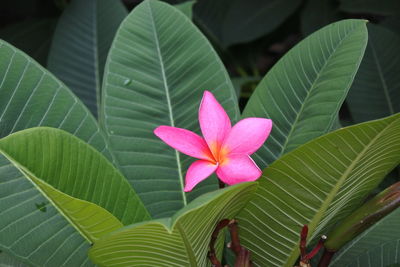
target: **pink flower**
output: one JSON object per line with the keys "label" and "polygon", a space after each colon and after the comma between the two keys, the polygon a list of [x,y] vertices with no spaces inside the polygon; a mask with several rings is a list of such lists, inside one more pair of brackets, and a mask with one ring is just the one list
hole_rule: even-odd
{"label": "pink flower", "polygon": [[272,120],[261,118],[247,118],[238,122],[235,126],[231,127],[230,119],[223,108],[217,101],[211,92],[205,90],[199,110],[199,118],[200,126],[204,139],[198,135],[188,130],[169,126],[160,126],[154,130],[155,135],[172,147],[185,154],[200,159],[191,164],[186,174],[184,191],[189,192],[199,183],[215,172],[221,181],[229,185],[258,179],[262,173],[261,171],[249,155],[258,150],[269,136],[272,126]]}

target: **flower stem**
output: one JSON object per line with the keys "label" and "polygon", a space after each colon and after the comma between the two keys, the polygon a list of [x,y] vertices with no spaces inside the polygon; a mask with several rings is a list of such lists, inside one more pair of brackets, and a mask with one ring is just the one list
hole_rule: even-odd
{"label": "flower stem", "polygon": [[209,246],[210,249],[208,253],[208,257],[210,260],[212,264],[212,266],[217,267],[222,267],[222,265],[218,259],[216,255],[215,248],[215,243],[218,237],[220,231],[229,224],[230,220],[228,219],[222,219],[217,225],[215,229],[212,234]]}
{"label": "flower stem", "polygon": [[325,249],[322,256],[319,261],[318,266],[319,267],[328,267],[334,254],[337,252],[333,251],[330,251],[326,249]]}
{"label": "flower stem", "polygon": [[[213,267],[222,267],[222,265],[216,256],[215,248],[214,247],[219,233],[224,227],[228,226],[229,231],[231,236],[231,241],[227,246],[234,252],[236,256],[235,263],[234,267],[252,267],[252,262],[250,258],[250,251],[240,245],[239,233],[238,224],[237,220],[222,219],[217,225],[215,229],[212,234],[209,246],[210,248],[208,255]],[[227,264],[225,267],[229,267]]]}

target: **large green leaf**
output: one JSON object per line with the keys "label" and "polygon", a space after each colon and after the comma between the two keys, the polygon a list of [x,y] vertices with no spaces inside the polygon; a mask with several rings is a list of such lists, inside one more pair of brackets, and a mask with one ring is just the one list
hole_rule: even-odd
{"label": "large green leaf", "polygon": [[65,196],[58,196],[56,190],[76,198],[94,203],[102,207],[119,219],[125,225],[145,220],[150,218],[142,203],[127,181],[113,165],[102,155],[96,150],[78,138],[62,130],[44,127],[37,127],[12,134],[0,140],[0,152],[16,166],[30,180],[44,193],[49,200],[54,202],[60,210],[59,204],[55,201],[55,197],[60,198],[60,201],[65,201]]}
{"label": "large green leaf", "polygon": [[231,118],[235,121],[239,115],[235,93],[223,65],[206,39],[187,17],[175,8],[165,3],[154,1],[144,1],[125,19],[117,33],[106,64],[103,97],[104,103],[102,119],[110,141],[110,145],[116,156],[121,170],[133,185],[153,217],[161,217],[170,215],[184,206],[193,198],[203,193],[216,188],[216,179],[208,179],[197,187],[192,193],[186,194],[183,191],[185,171],[192,160],[170,148],[153,134],[153,130],[160,125],[170,125],[199,132],[197,117],[198,108],[204,90],[210,90],[226,109]]}
{"label": "large green leaf", "polygon": [[390,214],[386,216],[372,226],[337,253],[337,256],[332,260],[331,267],[351,267],[355,266],[360,267],[385,267],[391,264],[400,263],[400,252],[399,248],[400,240],[400,229],[399,225],[400,219],[400,208],[398,208]]}
{"label": "large green leaf", "polygon": [[400,163],[400,113],[384,119],[365,123],[341,129],[318,138],[285,155],[264,170],[263,175],[259,180],[259,186],[255,196],[237,218],[241,223],[241,238],[244,244],[252,253],[256,266],[293,266],[299,254],[298,242],[301,229],[304,224],[309,224],[310,241],[314,239],[323,233],[333,225],[356,208],[368,193],[375,188],[388,172]]}
{"label": "large green leaf", "polygon": [[398,75],[400,70],[400,36],[383,27],[370,24],[368,25],[369,37],[366,52],[347,98],[348,106],[355,122],[360,122],[385,117],[400,112],[400,76]]}
{"label": "large green leaf", "polygon": [[184,14],[190,19],[192,19],[193,7],[196,1],[194,0],[190,0],[179,4],[174,5],[174,7],[181,11]]}
{"label": "large green leaf", "polygon": [[[125,224],[142,221],[149,218],[148,214],[140,200],[123,176],[115,169],[109,161],[96,150],[72,135],[60,130],[51,128],[32,128],[8,136],[0,140],[0,152],[22,172],[42,193],[73,226],[91,243],[107,232],[117,229],[122,225],[109,213],[113,214]],[[20,211],[7,208],[2,214],[0,237],[2,244],[6,249],[13,250],[13,247],[18,240],[30,233],[31,224],[21,226],[16,217]],[[49,263],[46,254],[39,255],[38,265],[56,265],[60,259],[53,259],[57,261]],[[42,246],[47,244],[42,238],[47,234],[39,232],[37,236],[31,237],[32,241]],[[68,263],[74,266],[78,266],[84,263],[75,261]],[[3,205],[14,205],[8,197]],[[59,230],[55,229],[41,229],[42,232]],[[15,228],[19,229],[20,234],[15,234]],[[82,247],[81,253],[85,254],[86,250]],[[27,249],[36,250],[36,247],[28,247]],[[37,206],[42,203],[30,203]],[[97,207],[92,202],[104,208]],[[62,242],[59,246],[66,246]]]}
{"label": "large green leaf", "polygon": [[194,17],[196,22],[216,41],[223,46],[228,46],[233,44],[242,43],[254,40],[274,30],[289,16],[297,9],[301,2],[298,0],[257,0],[251,1],[233,0],[221,0],[217,1],[211,0],[201,0],[196,3],[194,9]]}
{"label": "large green leaf", "polygon": [[96,263],[102,266],[183,266],[200,267],[209,265],[207,254],[212,233],[220,219],[232,219],[246,204],[256,189],[256,183],[243,183],[231,187],[206,194],[198,198],[177,213],[173,217],[125,227],[102,238],[94,244],[89,253],[90,258]]}
{"label": "large green leaf", "polygon": [[[83,236],[92,244],[102,236],[108,233],[123,227],[122,223],[108,211],[93,203],[72,197],[66,194],[65,194],[44,182],[39,178],[32,174],[22,166],[18,166],[29,180],[32,181],[58,210],[80,233]],[[142,203],[138,204],[139,208],[142,208]]]}
{"label": "large green leaf", "polygon": [[337,118],[339,109],[345,98],[358,68],[365,50],[367,38],[366,22],[361,20],[344,20],[330,25],[309,36],[286,54],[271,70],[264,78],[258,86],[244,109],[243,117],[261,117],[272,118],[274,125],[271,134],[267,141],[256,154],[255,160],[263,168],[282,155],[307,142],[329,131]]}
{"label": "large green leaf", "polygon": [[103,74],[104,67],[108,52],[118,27],[127,14],[127,10],[119,0],[73,0],[64,11],[58,22],[54,35],[48,62],[48,68],[53,73],[67,85],[87,106],[96,117],[97,117],[100,100],[101,83]]}
{"label": "large green leaf", "polygon": [[16,47],[20,49],[29,55],[37,61],[44,66],[46,65],[51,42],[56,23],[56,19],[27,19],[25,21],[7,26],[0,31],[0,38],[10,43]]}
{"label": "large green leaf", "polygon": [[[28,56],[4,41],[0,41],[0,137],[6,136],[13,132],[37,126],[49,126],[63,129],[77,136],[90,144],[110,159],[112,158],[108,151],[106,142],[94,118],[79,100],[58,80]],[[85,252],[89,244],[69,223],[25,177],[18,169],[2,155],[0,155],[0,215],[1,219],[0,236],[0,249],[32,265],[49,266],[81,266],[90,264]]]}
{"label": "large green leaf", "polygon": [[3,267],[27,267],[30,265],[27,265],[18,260],[10,255],[5,253],[6,252],[0,251],[0,266]]}

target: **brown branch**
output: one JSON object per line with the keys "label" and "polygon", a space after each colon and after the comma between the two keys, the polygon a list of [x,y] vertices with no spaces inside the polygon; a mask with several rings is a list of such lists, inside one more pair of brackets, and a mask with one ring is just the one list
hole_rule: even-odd
{"label": "brown branch", "polygon": [[330,251],[325,248],[325,249],[322,256],[319,261],[318,266],[319,267],[328,267],[330,263],[332,258],[336,251]]}
{"label": "brown branch", "polygon": [[[235,263],[234,267],[251,267],[252,263],[250,257],[250,252],[245,248],[240,245],[239,233],[238,224],[236,220],[232,220],[224,219],[219,222],[216,227],[212,234],[210,242],[210,250],[208,254],[208,257],[214,267],[222,267],[222,265],[216,256],[215,249],[215,244],[219,233],[224,227],[228,226],[229,231],[231,236],[231,241],[227,246],[234,252],[236,256]],[[227,264],[225,267],[229,267]]]}
{"label": "brown branch", "polygon": [[212,234],[209,246],[210,249],[208,253],[208,257],[214,267],[222,267],[222,265],[218,259],[216,255],[215,248],[215,244],[218,237],[220,231],[229,224],[230,220],[228,219],[222,219],[217,225],[215,229]]}
{"label": "brown branch", "polygon": [[308,253],[306,251],[307,238],[308,232],[308,226],[304,225],[300,233],[299,250],[300,248],[300,259],[299,266],[302,267],[309,267],[310,265],[310,261],[318,252],[323,246],[325,241],[328,238],[324,235],[322,235],[316,246]]}

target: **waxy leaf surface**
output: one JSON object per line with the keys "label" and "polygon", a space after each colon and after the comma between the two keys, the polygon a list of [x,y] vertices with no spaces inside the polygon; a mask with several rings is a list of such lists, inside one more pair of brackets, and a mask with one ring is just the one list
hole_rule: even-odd
{"label": "waxy leaf surface", "polygon": [[69,3],[67,7],[63,12],[58,22],[54,35],[48,60],[48,69],[67,85],[85,104],[96,117],[100,106],[101,85],[105,63],[109,49],[118,27],[127,14],[127,10],[120,0],[74,0]]}
{"label": "waxy leaf surface", "polygon": [[231,219],[245,206],[257,187],[257,183],[252,182],[239,184],[222,190],[218,190],[201,196],[179,211],[171,218],[159,220],[128,226],[109,234],[94,244],[89,253],[90,258],[97,264],[101,266],[182,266],[201,267],[209,265],[208,253],[211,236],[218,222],[224,219]]}
{"label": "waxy leaf surface", "polygon": [[[108,150],[106,142],[94,118],[77,97],[73,95],[66,86],[27,55],[4,41],[0,41],[0,137],[4,137],[14,132],[37,126],[48,126],[62,129],[75,135],[91,145],[112,161],[112,157]],[[5,223],[8,227],[0,227],[0,250],[13,255],[17,258],[32,265],[51,266],[78,266],[91,265],[85,251],[90,245],[47,200],[37,189],[18,169],[2,155],[0,155],[0,217],[5,219],[0,221],[0,223]],[[46,212],[41,211],[37,206],[46,206]],[[19,229],[18,233],[12,229]]]}
{"label": "waxy leaf surface", "polygon": [[241,239],[246,247],[253,252],[252,256],[256,266],[293,266],[299,254],[298,244],[300,231],[305,223],[309,226],[309,240],[313,240],[326,233],[337,222],[358,207],[370,191],[375,188],[390,171],[400,163],[400,113],[387,118],[356,125],[338,130],[318,138],[300,147],[277,160],[263,172],[256,195],[237,217],[241,223]]}
{"label": "waxy leaf surface", "polygon": [[190,194],[183,193],[185,173],[192,159],[171,149],[153,134],[153,130],[160,125],[165,125],[183,128],[199,133],[198,109],[203,91],[208,90],[212,92],[230,116],[231,120],[236,121],[239,116],[235,93],[225,68],[208,41],[184,14],[172,6],[162,2],[147,0],[138,5],[122,23],[110,50],[105,70],[103,98],[103,112],[101,120],[109,137],[110,145],[117,159],[119,168],[134,187],[153,217],[162,217],[171,215],[197,196],[206,192],[217,188],[217,179],[209,179],[201,184]]}
{"label": "waxy leaf surface", "polygon": [[284,154],[313,139],[330,131],[334,124],[341,106],[345,98],[360,64],[367,42],[367,35],[366,22],[362,20],[344,20],[327,26],[311,35],[297,45],[284,56],[268,73],[257,87],[248,102],[243,113],[243,117],[263,117],[272,119],[274,126],[269,138],[256,154],[254,158],[262,169]]}

